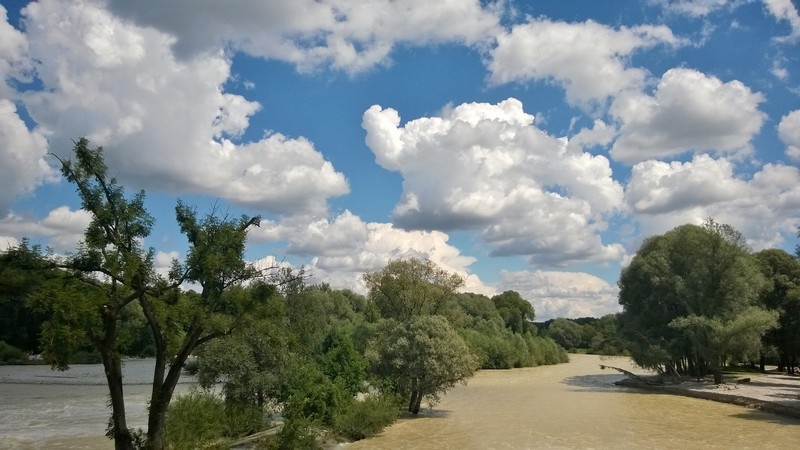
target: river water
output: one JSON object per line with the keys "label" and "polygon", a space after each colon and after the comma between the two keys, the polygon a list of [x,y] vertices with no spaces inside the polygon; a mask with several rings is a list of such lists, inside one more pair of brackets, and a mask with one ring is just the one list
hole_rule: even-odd
{"label": "river water", "polygon": [[[634,392],[612,385],[623,375],[599,368],[599,363],[632,369],[628,359],[572,354],[570,364],[501,371],[480,371],[465,385],[450,391],[434,409],[423,409],[418,417],[402,419],[375,438],[346,445],[345,449],[595,449],[743,449],[796,448],[800,439],[800,421],[731,405],[663,394]],[[114,445],[102,436],[110,413],[105,405],[107,397],[101,365],[75,366],[68,372],[52,372],[45,366],[0,366],[0,449],[111,449]],[[152,360],[131,360],[126,363],[126,402],[130,426],[145,426]],[[180,392],[188,389],[193,379],[184,377]]]}
{"label": "river water", "polygon": [[663,394],[634,392],[614,386],[613,382],[623,377],[620,373],[599,369],[599,363],[635,370],[627,358],[603,358],[591,355],[572,355],[570,364],[501,371],[480,371],[464,386],[459,386],[450,392],[431,410],[422,411],[418,417],[401,420],[377,437],[347,445],[347,450],[364,449],[681,449],[742,449],[797,448],[800,441],[800,420],[777,416],[746,408],[702,400]]}
{"label": "river water", "polygon": [[[70,370],[62,372],[52,371],[47,365],[23,366],[0,366],[0,449],[112,449],[114,444],[103,435],[110,416],[110,409],[106,407],[108,392],[102,364],[72,365]],[[124,370],[126,409],[129,427],[146,427],[147,417],[147,402],[150,396],[154,359],[132,359],[125,361]],[[186,391],[194,382],[194,378],[184,374],[176,390],[178,393]]]}

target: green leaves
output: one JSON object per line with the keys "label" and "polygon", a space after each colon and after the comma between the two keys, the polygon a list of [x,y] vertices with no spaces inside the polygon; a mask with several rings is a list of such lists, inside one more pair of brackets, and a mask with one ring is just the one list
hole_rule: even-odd
{"label": "green leaves", "polygon": [[405,321],[416,315],[435,314],[441,313],[446,301],[464,282],[460,276],[451,274],[437,266],[429,260],[423,261],[412,258],[404,260],[393,260],[381,271],[364,274],[363,278],[369,290],[369,296],[384,317]]}
{"label": "green leaves", "polygon": [[465,342],[444,317],[432,315],[414,317],[407,323],[390,320],[384,321],[379,332],[369,346],[367,355],[371,360],[375,371],[379,374],[401,395],[416,394],[432,403],[436,403],[440,396],[460,382],[465,382],[478,367],[478,361]]}
{"label": "green leaves", "polygon": [[[664,234],[646,240],[628,267],[623,270],[619,282],[620,289],[619,300],[624,309],[619,318],[621,329],[632,343],[632,356],[636,362],[650,368],[665,370],[667,366],[702,374],[705,368],[714,369],[725,363],[726,358],[746,358],[753,355],[753,348],[759,346],[761,335],[775,323],[771,315],[755,307],[765,284],[764,278],[742,235],[732,227],[709,220],[703,226],[683,225]],[[684,361],[689,361],[688,367],[684,366]]]}

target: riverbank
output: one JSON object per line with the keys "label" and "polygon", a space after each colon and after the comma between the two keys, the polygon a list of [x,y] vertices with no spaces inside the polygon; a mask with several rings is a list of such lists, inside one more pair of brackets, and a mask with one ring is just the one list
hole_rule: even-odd
{"label": "riverbank", "polygon": [[615,383],[619,386],[623,386],[643,390],[708,400],[751,408],[774,414],[778,414],[790,417],[800,418],[800,376],[792,376],[782,373],[771,372],[763,374],[755,373],[745,375],[750,381],[742,382],[730,381],[717,385],[710,381],[687,380],[679,384],[651,385],[630,378],[626,378]]}

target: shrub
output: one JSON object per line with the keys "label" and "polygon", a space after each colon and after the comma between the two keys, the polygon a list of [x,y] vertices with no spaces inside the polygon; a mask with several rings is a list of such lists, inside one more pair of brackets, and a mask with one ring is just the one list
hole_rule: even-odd
{"label": "shrub", "polygon": [[0,363],[5,364],[20,364],[27,361],[27,357],[24,351],[6,343],[5,341],[0,341]]}
{"label": "shrub", "polygon": [[181,449],[199,448],[203,444],[222,437],[224,431],[225,415],[225,408],[224,401],[218,397],[206,391],[193,391],[187,394],[179,396],[171,402],[167,412],[164,434],[165,443],[168,448]]}
{"label": "shrub", "polygon": [[200,448],[211,442],[227,438],[236,438],[248,435],[265,429],[267,425],[262,409],[252,404],[241,404],[226,402],[218,396],[210,392],[194,390],[187,394],[179,396],[172,402],[168,408],[164,434],[167,447],[175,449],[189,449]]}
{"label": "shrub", "polygon": [[394,422],[398,415],[398,406],[394,398],[387,396],[368,396],[362,401],[354,402],[335,416],[334,431],[350,440],[360,440],[378,434],[387,426]]}

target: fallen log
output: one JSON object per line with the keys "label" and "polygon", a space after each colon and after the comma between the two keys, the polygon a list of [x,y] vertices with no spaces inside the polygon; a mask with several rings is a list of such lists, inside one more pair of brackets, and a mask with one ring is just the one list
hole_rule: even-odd
{"label": "fallen log", "polygon": [[625,375],[630,378],[638,381],[648,385],[660,385],[664,384],[661,378],[656,379],[648,378],[635,374],[627,370],[617,367],[604,365],[600,365],[601,370],[605,370],[607,368],[615,370]]}

